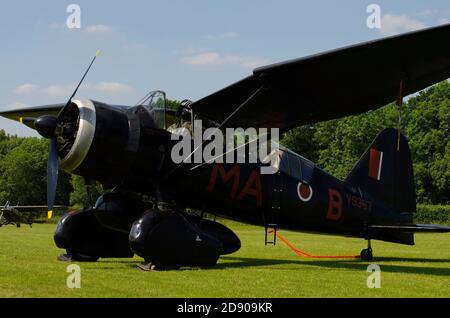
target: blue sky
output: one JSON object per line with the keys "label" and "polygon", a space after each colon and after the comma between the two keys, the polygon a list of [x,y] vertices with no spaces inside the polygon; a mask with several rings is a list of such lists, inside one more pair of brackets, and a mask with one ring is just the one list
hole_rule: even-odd
{"label": "blue sky", "polygon": [[[199,99],[250,74],[254,67],[390,35],[450,22],[450,4],[448,0],[416,1],[407,0],[387,1],[320,1],[225,0],[155,1],[87,1],[75,0],[69,1],[43,0],[37,1],[5,0],[1,2],[0,21],[0,110],[66,101],[96,50],[101,49],[103,54],[94,66],[77,96],[118,104],[133,104],[149,90],[162,89],[173,99]],[[373,2],[381,7],[381,29],[369,29],[366,24],[367,15],[366,8]],[[78,4],[81,9],[81,29],[67,29],[67,6],[72,3]],[[1,118],[0,127],[9,133],[23,136],[36,135],[32,130],[23,125]]]}

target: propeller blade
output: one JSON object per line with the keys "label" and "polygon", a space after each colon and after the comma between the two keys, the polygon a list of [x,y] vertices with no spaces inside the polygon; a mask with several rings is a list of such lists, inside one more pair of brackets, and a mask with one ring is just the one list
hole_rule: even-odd
{"label": "propeller blade", "polygon": [[[96,54],[91,61],[87,69],[67,102],[63,108],[61,109],[56,118],[50,115],[45,115],[40,117],[36,119],[32,122],[33,118],[25,119],[29,121],[29,124],[33,124],[36,129],[40,135],[46,138],[50,139],[54,137],[56,128],[61,121],[67,109],[70,105],[73,98],[76,94],[79,88],[83,82],[86,76],[90,70],[97,57],[100,55],[101,51],[97,50]],[[24,119],[20,118],[21,123]]]}
{"label": "propeller blade", "polygon": [[59,160],[57,148],[57,141],[55,136],[49,141],[49,154],[47,166],[47,196],[48,216],[49,220],[52,216],[53,210],[56,194],[56,190],[58,177],[59,164]]}
{"label": "propeller blade", "polygon": [[98,50],[97,51],[95,55],[91,61],[88,67],[83,76],[76,87],[74,91],[70,97],[64,108],[62,108],[57,117],[57,122],[60,122],[67,108],[70,104],[73,98],[76,94],[79,88],[83,82],[86,76],[90,70],[97,57],[100,56],[101,52],[102,51]]}

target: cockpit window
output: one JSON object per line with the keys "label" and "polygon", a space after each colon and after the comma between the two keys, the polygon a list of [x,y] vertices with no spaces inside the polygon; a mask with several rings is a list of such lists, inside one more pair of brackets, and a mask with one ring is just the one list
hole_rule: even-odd
{"label": "cockpit window", "polygon": [[160,91],[155,91],[150,93],[149,92],[148,101],[144,105],[154,119],[156,124],[158,128],[165,129],[167,128],[166,121],[166,96],[164,92]]}
{"label": "cockpit window", "polygon": [[149,95],[148,106],[149,110],[151,110],[155,108],[166,109],[166,96],[164,92],[160,91],[156,91]]}
{"label": "cockpit window", "polygon": [[280,161],[279,169],[286,174],[295,178],[303,182],[310,183],[312,178],[313,173],[315,169],[314,163],[299,155],[281,146],[279,150],[278,148],[278,153]]}
{"label": "cockpit window", "polygon": [[[195,118],[190,108],[191,101],[187,100],[184,100],[180,102],[167,100],[165,92],[157,90],[159,91],[151,91],[140,100],[136,105],[146,110],[151,117],[157,127],[163,129],[167,130],[173,133],[177,133],[180,129],[188,131],[192,136],[192,120]],[[203,124],[203,129],[210,127],[216,127],[215,123],[205,120]]]}
{"label": "cockpit window", "polygon": [[165,92],[161,91],[151,91],[140,100],[137,105],[139,105],[145,108],[154,121],[157,127],[162,129],[166,129],[172,125],[176,122],[176,110],[168,108],[166,96]]}

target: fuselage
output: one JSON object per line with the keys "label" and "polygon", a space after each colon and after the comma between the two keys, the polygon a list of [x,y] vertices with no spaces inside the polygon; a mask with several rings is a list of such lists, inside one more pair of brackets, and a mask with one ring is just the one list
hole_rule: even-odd
{"label": "fuselage", "polygon": [[[60,152],[64,156],[60,165],[65,168],[72,157],[78,161],[69,172],[99,181],[106,187],[116,192],[132,192],[152,197],[159,201],[175,203],[177,207],[184,209],[196,209],[239,221],[259,225],[275,224],[279,227],[293,230],[337,234],[368,238],[367,225],[376,224],[404,224],[411,221],[411,215],[395,212],[379,200],[355,186],[332,176],[301,156],[283,147],[276,148],[270,155],[277,158],[270,163],[277,172],[272,174],[261,174],[262,163],[211,163],[178,165],[171,159],[171,150],[176,143],[171,132],[163,125],[158,124],[161,110],[157,108],[149,111],[142,107],[123,109],[92,101],[75,101],[66,116],[67,125],[72,123],[79,129],[72,133],[76,136],[68,153]],[[128,211],[134,198],[129,197],[121,210],[134,217],[144,212],[139,208]],[[121,228],[128,229],[132,224],[128,218]],[[384,235],[380,238],[398,242],[403,241]],[[163,111],[164,117],[175,116],[174,112]],[[83,143],[87,138],[82,134],[89,131],[89,143]],[[109,208],[105,204],[104,211],[108,214]]]}
{"label": "fuselage", "polygon": [[280,157],[276,174],[260,174],[260,164],[230,164],[214,163],[201,165],[176,182],[178,195],[186,206],[203,210],[238,221],[259,225],[275,224],[279,227],[296,231],[314,232],[354,236],[367,238],[367,224],[379,224],[396,222],[401,223],[407,222],[410,216],[396,213],[360,189],[334,177],[316,166],[310,161],[286,149],[280,149],[274,154]]}

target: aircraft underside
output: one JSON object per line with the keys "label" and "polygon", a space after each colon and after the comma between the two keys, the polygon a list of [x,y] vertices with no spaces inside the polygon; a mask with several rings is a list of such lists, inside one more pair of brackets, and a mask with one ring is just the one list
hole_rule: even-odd
{"label": "aircraft underside", "polygon": [[[230,254],[240,249],[241,244],[239,238],[229,229],[220,223],[168,209],[163,210],[154,208],[146,210],[132,225],[130,229],[109,228],[100,223],[95,209],[85,209],[66,214],[58,224],[54,236],[55,243],[60,248],[66,249],[66,254],[60,257],[60,260],[89,261],[95,261],[100,258],[122,258],[131,257],[135,254],[143,258],[145,262],[139,266],[143,269],[173,269],[185,266],[195,266],[203,267],[215,265],[220,255]],[[127,227],[125,223],[121,225]]]}

